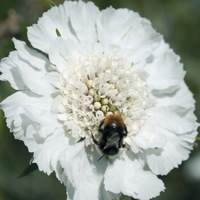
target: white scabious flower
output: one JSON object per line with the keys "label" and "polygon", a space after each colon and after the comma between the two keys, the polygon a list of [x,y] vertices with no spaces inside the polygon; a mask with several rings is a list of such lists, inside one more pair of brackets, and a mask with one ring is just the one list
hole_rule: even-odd
{"label": "white scabious flower", "polygon": [[[58,179],[66,185],[67,191],[67,198],[71,200],[106,200],[133,199],[147,200],[157,196],[165,189],[164,184],[156,175],[165,175],[188,158],[197,134],[197,127],[196,118],[193,112],[195,107],[193,98],[184,81],[185,72],[179,58],[164,41],[161,35],[152,28],[150,22],[132,11],[125,9],[115,9],[111,7],[101,11],[92,3],[66,1],[63,5],[51,9],[42,16],[36,24],[28,28],[28,38],[33,48],[28,47],[24,42],[13,39],[16,50],[10,53],[9,57],[2,60],[0,67],[1,74],[0,79],[4,81],[9,81],[11,85],[17,92],[6,99],[1,103],[1,107],[4,111],[8,127],[13,132],[16,139],[22,140],[30,152],[33,152],[33,162],[37,163],[40,170],[48,174],[55,172]],[[104,156],[100,159],[102,155],[102,149],[99,144],[103,138],[103,132],[99,131],[99,127],[105,117],[110,115],[122,117],[127,129],[127,135],[121,136],[120,145],[110,141],[113,146],[118,147],[119,152]],[[115,142],[119,140],[113,136]]]}

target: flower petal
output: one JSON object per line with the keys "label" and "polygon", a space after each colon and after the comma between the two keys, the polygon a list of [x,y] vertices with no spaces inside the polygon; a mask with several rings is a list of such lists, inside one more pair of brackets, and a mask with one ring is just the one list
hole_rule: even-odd
{"label": "flower petal", "polygon": [[[27,52],[28,56],[26,57],[21,58],[22,53],[23,55],[24,49],[26,47],[23,43],[15,41],[18,51],[14,51],[10,53],[9,57],[2,59],[0,67],[0,70],[2,73],[0,77],[0,80],[9,81],[12,87],[17,90],[29,90],[35,93],[40,95],[44,94],[48,94],[53,91],[52,90],[52,86],[49,82],[49,75],[46,76],[45,72],[45,66],[49,66],[49,62],[43,57],[44,58],[43,63],[44,61],[45,65],[43,65],[44,69],[38,71],[38,67],[40,67],[41,61],[41,59],[38,63],[38,59],[34,58],[37,56],[36,52],[27,48]],[[30,57],[34,57],[30,59],[33,61],[29,61]],[[42,55],[40,58],[42,59]],[[31,54],[32,56],[29,55]]]}
{"label": "flower petal", "polygon": [[159,132],[167,141],[163,148],[152,149],[148,149],[146,150],[147,162],[148,165],[154,174],[165,175],[174,168],[181,164],[181,162],[187,159],[192,148],[192,144],[194,143],[197,133],[193,132],[180,135],[176,135],[173,133],[165,129],[159,128],[158,130]]}
{"label": "flower petal", "polygon": [[31,43],[35,48],[39,49],[44,52],[48,54],[50,47],[59,36],[67,40],[69,39],[75,42],[85,43],[89,43],[91,44],[97,41],[95,26],[95,22],[99,12],[98,8],[91,2],[87,3],[81,2],[70,2],[66,1],[64,4],[58,7],[54,7],[50,10],[42,15],[44,16],[39,19],[38,23],[28,28],[28,38]]}
{"label": "flower petal", "polygon": [[65,39],[71,39],[75,41],[77,41],[76,37],[69,26],[69,13],[67,5],[67,3],[64,3],[64,4],[58,7],[54,7],[45,13],[43,15],[38,21],[38,23],[30,27],[28,27],[28,38],[32,45],[34,47],[48,54],[49,48],[56,38],[61,37],[58,35],[60,35]]}
{"label": "flower petal", "polygon": [[141,129],[140,133],[138,133],[132,141],[132,149],[135,153],[140,151],[135,148],[135,145],[144,150],[145,148],[145,154],[147,158],[147,162],[151,170],[156,174],[166,175],[170,170],[179,165],[183,161],[187,159],[189,154],[191,150],[197,134],[196,130],[198,126],[196,119],[192,112],[189,110],[179,106],[165,106],[167,107],[153,108],[151,114],[145,124]]}
{"label": "flower petal", "polygon": [[175,105],[171,106],[165,106],[156,108],[152,108],[150,112],[149,113],[150,117],[147,119],[146,124],[165,128],[165,129],[170,131],[176,134],[182,134],[196,130],[197,126],[196,122],[195,124],[196,118],[193,114],[193,108],[191,109],[187,109],[181,106]]}
{"label": "flower petal", "polygon": [[108,8],[102,11],[97,21],[97,23],[98,37],[100,42],[106,50],[108,48],[110,44],[117,45],[118,45],[123,36],[127,33],[131,25],[131,21],[132,21],[134,16],[135,17],[138,15],[134,13],[129,11],[126,9],[119,9],[117,10],[111,7]]}
{"label": "flower petal", "polygon": [[97,41],[96,22],[97,19],[100,13],[99,9],[91,2],[85,3],[81,1],[79,2],[68,2],[68,6],[70,21],[72,28],[78,40],[81,44],[89,44],[87,43],[94,45]]}
{"label": "flower petal", "polygon": [[194,100],[193,95],[189,90],[186,84],[183,81],[179,83],[179,90],[178,88],[175,92],[169,93],[168,94],[164,92],[162,95],[162,92],[156,93],[152,93],[150,94],[150,98],[155,102],[156,102],[155,106],[158,107],[168,106],[172,105],[176,105],[178,104],[187,109],[193,109],[195,105],[195,101]]}
{"label": "flower petal", "polygon": [[68,145],[68,138],[65,136],[64,131],[65,130],[60,129],[56,129],[53,134],[46,138],[48,139],[41,141],[42,142],[38,145],[38,149],[34,152],[34,159],[33,161],[35,164],[36,162],[38,166],[40,171],[43,171],[48,174],[48,175],[54,171],[56,172],[58,178],[60,173],[61,172],[57,171],[57,166],[59,162],[59,159],[63,151]]}
{"label": "flower petal", "polygon": [[[196,117],[195,117],[190,109],[186,109],[180,106],[163,106],[165,107],[154,108],[148,113],[149,117],[146,121],[143,127],[142,126],[140,132],[136,135],[131,137],[131,148],[135,153],[139,152],[139,149],[157,149],[164,147],[169,139],[167,134],[162,134],[161,127],[163,131],[165,129],[167,130],[175,135],[181,135],[176,137],[183,137],[184,139],[184,135],[191,134],[190,138],[191,137],[194,138],[195,134],[191,132],[195,132],[198,125],[198,124],[194,122],[196,121]],[[193,142],[195,141],[191,141],[191,145]],[[173,144],[173,139],[172,142]]]}
{"label": "flower petal", "polygon": [[57,38],[50,48],[49,53],[49,58],[51,62],[52,63],[56,66],[56,70],[57,70],[60,72],[64,71],[63,70],[71,67],[70,65],[71,63],[81,51],[79,46],[72,41],[70,40],[65,40],[62,38]]}
{"label": "flower petal", "polygon": [[[33,108],[33,110],[37,110],[41,112],[45,113],[50,110],[51,105],[52,101],[49,97],[39,97],[27,91],[25,92],[17,92],[12,95],[4,100],[5,101],[1,102],[1,107],[3,110],[4,111],[7,122],[7,126],[13,131],[13,124],[17,117],[21,117],[17,115],[18,111],[22,113],[26,113],[24,111],[25,108]],[[40,107],[42,104],[42,108]]]}
{"label": "flower petal", "polygon": [[147,200],[154,197],[159,196],[160,192],[164,190],[164,185],[162,181],[157,178],[154,174],[149,171],[145,171],[140,161],[136,159],[133,159],[134,155],[131,155],[131,159],[126,156],[124,156],[124,158],[113,160],[115,161],[110,161],[110,162],[105,173],[104,178],[105,189],[114,193],[119,193],[121,192],[126,195],[131,196],[134,198],[142,200]]}
{"label": "flower petal", "polygon": [[160,45],[161,40],[161,36],[153,30],[149,21],[145,19],[140,17],[138,14],[133,12],[126,9],[118,9],[116,10],[112,8],[108,8],[102,11],[100,16],[97,22],[97,28],[100,42],[103,46],[106,51],[110,45],[116,45],[120,47],[124,51],[123,54],[133,62],[136,63],[145,59],[150,56],[155,49]]}
{"label": "flower petal", "polygon": [[[60,138],[61,133],[57,130],[62,130],[61,126],[58,122],[56,116],[51,113],[51,108],[52,100],[48,97],[41,97],[35,96],[29,92],[17,92],[6,99],[1,103],[1,107],[4,111],[6,117],[7,125],[14,134],[15,138],[23,141],[28,148],[30,152],[34,152],[35,156],[35,161],[38,165],[40,170],[42,170],[48,174],[52,172],[52,166],[56,168],[55,160],[49,159],[55,157],[56,153],[58,153],[62,146],[61,141],[66,141],[64,147],[65,149],[67,143],[66,139],[62,137]],[[58,139],[60,143],[57,147],[57,151],[53,151],[54,148],[51,147],[52,144],[49,142],[56,142]],[[41,162],[42,161],[41,157],[45,157],[46,159],[45,161]],[[62,133],[64,134],[64,129]],[[58,159],[58,157],[55,158]]]}
{"label": "flower petal", "polygon": [[[99,156],[95,149],[91,155],[91,150],[84,147],[84,142],[80,142],[66,149],[61,160],[61,165],[64,169],[64,171],[67,176],[71,186],[70,188],[67,188],[68,192],[69,198],[75,200],[80,200],[91,199],[96,200],[101,199],[103,200],[105,196],[104,193],[105,192],[103,188],[102,187],[103,175],[106,168],[106,160],[107,159],[103,158],[99,161],[98,162]],[[111,200],[113,198],[107,198]]]}
{"label": "flower petal", "polygon": [[34,68],[35,68],[41,72],[43,74],[45,74],[45,71],[46,73],[49,66],[49,60],[44,55],[33,49],[27,46],[25,42],[18,40],[14,38],[13,41],[16,49],[20,58],[21,59],[28,63]]}
{"label": "flower petal", "polygon": [[150,75],[148,78],[147,83],[149,87],[153,90],[156,90],[152,92],[157,92],[161,91],[163,94],[164,90],[165,90],[169,89],[170,92],[173,89],[179,88],[179,83],[183,80],[185,73],[183,70],[183,65],[179,62],[180,58],[171,50],[167,49],[162,55],[156,57],[153,62],[150,63],[146,65],[145,70]]}

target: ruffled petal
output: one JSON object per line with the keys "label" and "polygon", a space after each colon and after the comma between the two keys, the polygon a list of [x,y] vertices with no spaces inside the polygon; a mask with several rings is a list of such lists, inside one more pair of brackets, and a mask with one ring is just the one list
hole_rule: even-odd
{"label": "ruffled petal", "polygon": [[53,64],[56,66],[56,70],[57,70],[60,72],[64,71],[62,70],[70,69],[71,62],[78,56],[83,49],[72,41],[73,40],[65,40],[62,38],[57,38],[50,48],[49,53],[49,58],[52,64]]}
{"label": "ruffled petal", "polygon": [[165,137],[164,137],[156,131],[157,129],[158,128],[150,125],[145,124],[141,129],[137,135],[134,135],[130,138],[131,142],[130,141],[132,151],[136,153],[137,153],[143,149],[150,149],[161,148],[165,145],[166,141]]}
{"label": "ruffled petal", "polygon": [[104,176],[104,179],[105,189],[114,193],[120,194],[118,193],[122,192],[125,195],[131,196],[134,198],[142,200],[147,200],[154,197],[158,196],[165,188],[163,182],[155,175],[149,171],[144,170],[142,165],[140,161],[135,158],[136,159],[133,159],[134,155],[131,155],[132,158],[128,158],[127,156],[124,156],[124,158],[117,159],[113,161],[110,161]]}
{"label": "ruffled petal", "polygon": [[38,144],[38,146],[37,150],[34,151],[33,160],[34,163],[37,163],[38,166],[40,171],[43,171],[48,174],[48,175],[54,171],[56,172],[57,177],[59,177],[60,171],[58,171],[59,159],[61,155],[64,150],[69,144],[68,138],[65,136],[64,131],[63,129],[56,129],[53,134],[49,136],[44,140],[40,140],[42,141]]}
{"label": "ruffled petal", "polygon": [[[168,135],[166,134],[162,134],[162,132],[160,132],[160,128],[165,129],[169,131],[175,135],[179,135],[184,138],[185,137],[181,135],[185,135],[189,134],[191,136],[190,137],[194,138],[196,134],[191,133],[197,130],[196,129],[198,125],[195,121],[196,121],[196,117],[192,114],[193,108],[192,110],[183,108],[184,107],[178,106],[165,106],[163,107],[155,108],[151,110],[148,115],[149,115],[149,118],[148,118],[138,134],[136,136],[132,136],[132,149],[135,153],[139,151],[139,149],[160,148],[164,147],[166,143],[168,140]],[[137,145],[138,149],[135,147]],[[193,141],[191,141],[192,145]]]}
{"label": "ruffled petal", "polygon": [[[92,199],[95,200],[101,199],[102,200],[109,196],[109,195],[104,194],[105,192],[104,188],[102,187],[103,175],[106,168],[106,159],[102,158],[99,162],[99,154],[94,150],[91,155],[91,149],[84,148],[84,142],[79,142],[73,146],[66,149],[61,159],[61,166],[63,167],[64,171],[68,178],[68,183],[71,187],[67,188],[68,191],[69,199],[78,200]],[[110,198],[106,198],[111,200],[114,195],[110,194]]]}
{"label": "ruffled petal", "polygon": [[79,2],[70,2],[66,5],[68,5],[69,15],[71,26],[78,40],[82,45],[85,44],[89,44],[94,45],[97,41],[96,21],[100,13],[99,9],[91,2],[85,3],[81,1]]}
{"label": "ruffled petal", "polygon": [[[43,97],[35,95],[29,92],[19,92],[21,91],[17,92],[7,98],[2,102],[1,103],[1,107],[3,110],[4,111],[7,122],[7,126],[13,131],[14,120],[21,116],[16,115],[18,114],[16,113],[25,113],[25,109],[27,108],[31,108],[36,111],[35,112],[39,111],[45,113],[50,111],[52,102],[52,98],[51,100],[47,95],[47,97]],[[49,117],[52,118],[52,114],[51,113]],[[42,104],[42,108],[41,106]]]}
{"label": "ruffled petal", "polygon": [[38,21],[38,23],[30,27],[28,27],[28,38],[32,45],[34,47],[48,54],[49,48],[51,45],[55,40],[57,38],[61,36],[65,39],[71,39],[75,41],[77,41],[76,37],[69,26],[70,22],[69,21],[69,13],[67,5],[67,3],[64,4],[58,7],[54,7],[45,13],[43,15]]}
{"label": "ruffled petal", "polygon": [[[160,108],[156,108],[152,111],[151,116],[146,122],[146,124],[141,128],[141,132],[132,140],[133,144],[133,147],[137,146],[141,149],[146,149],[144,152],[147,158],[147,162],[151,170],[156,174],[166,175],[170,170],[179,165],[183,161],[187,159],[192,148],[197,134],[196,130],[198,126],[196,119],[192,112],[189,110],[179,106],[168,106]],[[134,148],[131,149],[134,151]]]}
{"label": "ruffled petal", "polygon": [[123,51],[124,56],[131,60],[132,62],[136,63],[145,59],[149,57],[152,53],[154,51],[159,47],[161,40],[161,36],[153,30],[149,21],[140,17],[138,14],[133,12],[126,9],[119,9],[115,10],[114,8],[108,8],[102,11],[100,16],[97,22],[97,27],[99,39],[100,42],[103,46],[106,51],[110,45],[115,45],[120,47]]}
{"label": "ruffled petal", "polygon": [[[10,53],[9,57],[2,59],[0,66],[0,70],[2,73],[0,77],[0,80],[7,81],[9,81],[12,87],[17,90],[27,90],[31,91],[36,94],[42,95],[51,93],[53,88],[49,81],[49,76],[51,75],[46,75],[46,71],[44,67],[49,66],[49,61],[48,63],[47,59],[42,56],[41,56],[37,59],[36,57],[38,53],[37,53],[33,50],[29,49],[24,43],[14,40],[18,51],[14,51]],[[25,57],[21,57],[24,53],[25,52],[24,48],[27,48],[26,52],[27,56]],[[43,61],[43,69],[40,68],[42,68],[41,64],[42,64]],[[31,59],[31,61],[28,60]]]}
{"label": "ruffled petal", "polygon": [[98,8],[91,2],[87,3],[81,2],[65,2],[64,4],[58,7],[54,7],[47,12],[43,14],[43,17],[39,19],[38,23],[28,28],[28,38],[32,45],[36,48],[46,53],[49,53],[50,46],[51,46],[59,36],[67,40],[73,40],[74,42],[87,43],[92,44],[97,41],[97,37],[95,27],[95,23],[96,19],[99,14]]}
{"label": "ruffled petal", "polygon": [[31,67],[35,68],[41,72],[39,73],[45,74],[47,72],[50,65],[49,66],[49,61],[47,57],[46,57],[42,54],[35,50],[27,46],[25,42],[18,40],[14,38],[13,41],[16,49],[20,58],[21,59],[28,63]]}
{"label": "ruffled petal", "polygon": [[196,131],[180,135],[175,135],[174,133],[170,132],[165,129],[159,128],[161,129],[158,129],[160,134],[167,140],[166,144],[161,148],[153,149],[148,149],[145,151],[146,155],[147,163],[152,172],[159,175],[165,175],[174,168],[177,168],[182,162],[183,161],[188,159],[190,151],[192,150],[192,144],[194,143],[197,133]]}
{"label": "ruffled petal", "polygon": [[102,11],[97,21],[97,28],[99,41],[103,46],[106,50],[109,46],[110,45],[119,45],[119,43],[123,36],[129,31],[133,17],[135,17],[138,15],[134,13],[129,11],[126,9],[119,9],[117,10],[111,7],[108,8]]}
{"label": "ruffled petal", "polygon": [[159,93],[154,93],[154,92],[150,94],[150,98],[154,101],[152,102],[156,102],[155,105],[157,107],[177,105],[181,105],[183,107],[187,109],[194,109],[195,105],[195,101],[194,100],[193,95],[189,90],[186,84],[183,81],[179,83],[179,89],[178,89],[175,91],[170,93],[166,93],[165,90],[162,94],[161,90]]}
{"label": "ruffled petal", "polygon": [[[15,138],[23,141],[28,148],[30,152],[34,152],[35,161],[38,165],[39,169],[49,174],[56,167],[56,163],[59,157],[54,156],[61,152],[62,144],[62,140],[64,144],[65,142],[64,148],[66,148],[67,140],[64,136],[63,138],[64,132],[61,125],[57,120],[57,117],[51,113],[51,109],[52,101],[49,97],[41,97],[35,96],[28,92],[17,92],[6,99],[1,103],[1,107],[5,114],[7,125],[14,134]],[[51,147],[52,143],[57,141],[58,140],[60,144],[55,146],[55,148]],[[62,130],[61,134],[58,130]],[[46,158],[45,162],[42,158]]]}
{"label": "ruffled petal", "polygon": [[14,89],[18,90],[22,90],[26,88],[26,87],[19,71],[18,70],[17,66],[16,66],[14,61],[18,56],[17,51],[15,51],[10,53],[8,58],[4,58],[1,60],[0,67],[0,71],[2,74],[0,76],[0,80],[3,81],[9,81],[9,82]]}
{"label": "ruffled petal", "polygon": [[174,106],[165,106],[156,108],[152,108],[152,109],[149,113],[150,117],[147,119],[146,124],[152,125],[152,126],[156,127],[156,126],[164,128],[176,134],[182,134],[196,130],[197,126],[196,122],[196,118],[193,113],[193,108],[191,109],[185,109],[184,107],[176,105],[172,105]]}
{"label": "ruffled petal", "polygon": [[150,63],[146,65],[145,70],[149,75],[147,82],[147,83],[149,87],[152,91],[152,93],[160,93],[158,92],[165,93],[163,92],[169,93],[175,91],[175,89],[179,88],[179,83],[183,80],[185,73],[183,69],[183,65],[180,63],[180,59],[172,50],[168,49],[161,55],[154,58],[153,62]]}

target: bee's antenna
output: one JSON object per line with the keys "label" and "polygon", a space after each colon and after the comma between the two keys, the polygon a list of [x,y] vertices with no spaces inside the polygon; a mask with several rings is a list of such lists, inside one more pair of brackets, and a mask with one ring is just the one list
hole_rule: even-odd
{"label": "bee's antenna", "polygon": [[101,160],[104,156],[104,154],[97,160],[97,161]]}

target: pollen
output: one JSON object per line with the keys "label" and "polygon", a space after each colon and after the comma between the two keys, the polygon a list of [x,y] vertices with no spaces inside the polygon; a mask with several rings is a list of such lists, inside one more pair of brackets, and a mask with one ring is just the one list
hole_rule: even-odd
{"label": "pollen", "polygon": [[[109,96],[101,95],[97,93],[101,93],[97,90],[93,88],[95,88],[95,85],[93,85],[94,81],[91,80],[87,80],[86,83],[87,87],[89,82],[90,83],[88,89],[88,94],[93,100],[92,105],[94,106],[94,110],[97,111],[102,112],[102,114],[106,116],[108,112],[111,114],[117,113],[118,115],[120,112],[117,108],[117,107],[113,105],[111,100]],[[105,88],[110,88],[115,95],[117,90],[114,86],[114,84],[110,84],[106,82],[103,86]]]}
{"label": "pollen", "polygon": [[108,105],[109,101],[109,99],[107,98],[103,98],[101,101],[102,105]]}
{"label": "pollen", "polygon": [[101,108],[101,103],[99,102],[94,102],[94,109],[96,110],[100,110]]}
{"label": "pollen", "polygon": [[89,89],[88,94],[93,97],[96,95],[96,90],[94,88],[90,88],[92,89]]}

